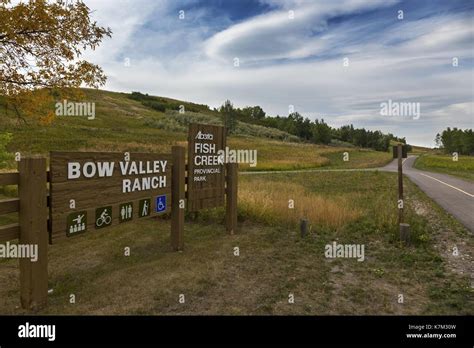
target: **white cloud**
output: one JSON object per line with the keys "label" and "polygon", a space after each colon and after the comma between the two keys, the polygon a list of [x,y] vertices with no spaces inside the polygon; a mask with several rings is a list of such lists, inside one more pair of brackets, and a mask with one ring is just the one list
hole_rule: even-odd
{"label": "white cloud", "polygon": [[86,5],[93,11],[92,16],[92,20],[97,21],[98,25],[105,27],[110,27],[113,33],[111,39],[105,38],[100,46],[94,51],[88,51],[84,54],[85,59],[92,59],[99,64],[105,64],[115,59],[118,54],[126,54],[127,48],[130,45],[133,34],[157,11],[164,11],[167,7],[167,2],[163,0],[154,1],[144,0],[85,0]]}
{"label": "white cloud", "polygon": [[[236,57],[249,61],[256,60],[303,58],[319,52],[326,44],[323,38],[314,38],[315,33],[322,33],[328,30],[326,20],[331,17],[393,5],[397,1],[377,0],[368,1],[356,0],[343,0],[339,1],[329,1],[313,2],[303,1],[279,2],[285,9],[278,9],[232,26],[218,33],[205,42],[205,47],[208,56],[214,59],[229,60]],[[294,11],[294,19],[289,18],[289,10]]]}
{"label": "white cloud", "polygon": [[[287,115],[289,104],[295,105],[297,111],[313,119],[323,117],[330,124],[335,126],[350,123],[407,137],[408,141],[422,145],[432,145],[435,134],[448,126],[468,127],[473,122],[472,105],[472,69],[466,64],[473,59],[472,44],[473,29],[465,15],[442,14],[413,21],[401,21],[391,28],[379,28],[384,33],[367,40],[357,40],[360,34],[371,30],[370,23],[341,23],[336,26],[325,26],[325,20],[332,15],[362,11],[367,6],[384,6],[379,2],[347,1],[343,2],[271,1],[278,8],[266,15],[258,16],[229,27],[206,39],[212,28],[204,26],[195,27],[181,23],[177,26],[169,4],[144,1],[139,5],[112,10],[116,2],[107,2],[98,11],[105,12],[98,23],[115,28],[114,38],[89,57],[102,66],[109,77],[106,89],[129,92],[133,90],[218,106],[226,99],[232,100],[237,106],[260,105],[271,115]],[[380,117],[380,103],[388,100],[421,102],[421,116],[419,120]],[[155,28],[142,29],[143,23],[152,20],[151,13],[162,13]],[[129,54],[132,58],[132,66],[126,67],[116,57]],[[323,54],[330,52],[335,56],[309,60],[294,59]],[[295,8],[295,22],[287,22],[287,8]],[[350,58],[350,67],[342,67],[342,52]],[[452,56],[459,56],[460,66],[456,68],[451,66]],[[239,55],[241,67],[235,68],[231,59]],[[131,16],[127,22],[112,11],[117,11],[124,17]],[[319,36],[311,36],[315,29],[323,30]],[[286,59],[284,64],[272,62],[282,58]],[[196,12],[196,16],[204,16],[203,12]]]}

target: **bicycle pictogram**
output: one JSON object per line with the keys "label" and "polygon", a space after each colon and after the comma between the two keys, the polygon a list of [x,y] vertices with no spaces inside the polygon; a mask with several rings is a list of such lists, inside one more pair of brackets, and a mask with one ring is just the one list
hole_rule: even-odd
{"label": "bicycle pictogram", "polygon": [[104,207],[102,208],[96,209],[96,224],[95,222],[96,228],[98,228],[105,227],[111,225],[112,221],[112,208],[110,207]]}

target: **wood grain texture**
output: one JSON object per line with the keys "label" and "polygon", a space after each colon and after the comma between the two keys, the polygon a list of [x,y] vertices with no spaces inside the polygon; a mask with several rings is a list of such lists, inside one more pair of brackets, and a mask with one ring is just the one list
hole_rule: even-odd
{"label": "wood grain texture", "polygon": [[[221,206],[225,205],[225,170],[224,165],[202,165],[198,166],[193,162],[196,155],[195,150],[195,146],[196,142],[212,144],[216,146],[216,155],[218,150],[224,150],[226,146],[226,136],[224,127],[211,125],[194,124],[190,124],[188,135],[188,145],[187,186],[187,207],[188,211],[193,212],[203,209]],[[195,177],[201,176],[201,174],[195,174],[195,169],[208,169],[210,168],[220,169],[220,173],[206,174],[206,181],[195,181]],[[213,134],[213,140],[196,140],[196,136],[199,132],[206,134]]]}
{"label": "wood grain texture", "polygon": [[226,166],[227,174],[226,178],[227,182],[226,195],[226,228],[228,233],[232,234],[236,233],[237,229],[237,204],[238,168],[238,163],[227,163]]}
{"label": "wood grain texture", "polygon": [[20,225],[17,223],[13,224],[12,224],[0,226],[0,242],[10,241],[11,240],[15,239],[19,239],[20,231]]}
{"label": "wood grain texture", "polygon": [[37,245],[38,251],[38,258],[36,262],[33,262],[29,259],[24,258],[20,259],[20,294],[22,307],[26,309],[40,309],[47,305],[48,279],[48,244],[46,192],[47,181],[46,168],[46,158],[23,158],[19,163],[19,170],[20,174],[19,187],[20,208],[19,221],[20,229],[19,244]]}
{"label": "wood grain texture", "polygon": [[16,212],[20,211],[19,210],[19,206],[20,206],[18,198],[12,198],[14,199],[9,199],[0,201],[0,215],[2,214],[6,214]]}
{"label": "wood grain texture", "polygon": [[172,149],[173,160],[172,177],[172,196],[173,198],[171,219],[171,245],[173,250],[176,251],[183,250],[184,246],[184,227],[185,207],[180,207],[180,200],[185,200],[185,147],[173,146]]}
{"label": "wood grain texture", "polygon": [[19,173],[17,172],[13,172],[15,173],[0,173],[0,185],[17,185],[19,181]]}
{"label": "wood grain texture", "polygon": [[[67,216],[73,212],[87,211],[87,232],[95,231],[95,212],[97,208],[112,206],[112,226],[119,224],[119,208],[121,203],[133,202],[133,221],[138,218],[138,202],[142,199],[151,199],[151,212],[150,217],[156,216],[156,196],[167,195],[167,207],[164,213],[171,212],[171,176],[172,158],[170,154],[137,153],[130,153],[129,162],[166,161],[166,167],[165,172],[144,174],[122,175],[119,164],[124,158],[124,153],[112,152],[51,152],[50,162],[51,218],[51,234],[53,240],[67,236]],[[67,168],[68,162],[78,162],[82,165],[86,162],[115,162],[113,175],[109,177],[98,177],[86,178],[82,176],[77,179],[67,180]],[[166,176],[166,187],[140,191],[122,193],[122,184],[124,179],[132,180],[158,176]],[[70,202],[73,198],[75,202],[75,209],[70,209]]]}

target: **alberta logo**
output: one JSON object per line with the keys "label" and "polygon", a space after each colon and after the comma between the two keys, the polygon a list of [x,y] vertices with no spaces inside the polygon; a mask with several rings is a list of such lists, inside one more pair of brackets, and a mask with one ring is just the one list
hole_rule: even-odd
{"label": "alberta logo", "polygon": [[196,134],[196,135],[195,139],[202,140],[213,140],[214,138],[213,134],[211,133],[207,133],[205,134],[200,131]]}

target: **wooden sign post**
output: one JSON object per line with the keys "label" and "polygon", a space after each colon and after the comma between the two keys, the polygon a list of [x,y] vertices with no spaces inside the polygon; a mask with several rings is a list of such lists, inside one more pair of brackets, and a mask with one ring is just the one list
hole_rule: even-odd
{"label": "wooden sign post", "polygon": [[403,207],[404,203],[403,198],[403,159],[407,157],[407,146],[400,143],[393,147],[393,158],[398,160],[398,222],[399,224],[403,222]]}
{"label": "wooden sign post", "polygon": [[184,247],[184,226],[185,208],[184,204],[185,194],[185,149],[180,146],[173,146],[172,149],[173,162],[172,175],[172,199],[171,222],[171,243],[173,251],[182,251]]}
{"label": "wooden sign post", "polygon": [[188,136],[188,171],[187,194],[188,211],[193,212],[204,209],[223,206],[225,202],[225,169],[223,156],[219,156],[219,151],[224,151],[226,146],[226,137],[224,127],[211,125],[194,124],[190,124]]}
{"label": "wooden sign post", "polygon": [[238,168],[238,163],[228,163],[226,166],[227,171],[226,184],[226,228],[228,233],[234,234],[237,228],[237,190]]}
{"label": "wooden sign post", "polygon": [[403,180],[403,159],[407,157],[407,146],[399,143],[397,146],[393,146],[393,157],[397,158],[398,166],[398,222],[400,235],[400,239],[406,243],[410,243],[410,225],[405,223],[403,214],[404,212],[404,203]]}
{"label": "wooden sign post", "polygon": [[403,160],[402,145],[398,143],[397,147],[398,169],[398,196],[399,202],[402,202],[402,206],[399,209],[399,215],[398,222],[399,224],[403,222],[403,203],[404,205],[403,198],[403,169],[402,171],[403,165]]}
{"label": "wooden sign post", "polygon": [[47,306],[48,282],[48,243],[47,220],[47,203],[46,186],[47,182],[46,169],[46,158],[24,158],[19,163],[19,180],[18,184],[19,194],[19,223],[20,229],[19,240],[19,244],[26,245],[36,245],[38,252],[38,258],[35,263],[31,259],[20,258],[20,294],[21,304],[23,308],[36,310]]}
{"label": "wooden sign post", "polygon": [[225,156],[226,152],[226,133],[224,127],[212,125],[194,124],[189,125],[188,142],[188,156],[187,197],[188,211],[193,212],[203,209],[211,208],[226,205],[226,229],[231,234],[235,233],[237,226],[237,183],[238,167],[237,163],[227,163]]}

